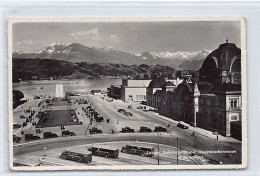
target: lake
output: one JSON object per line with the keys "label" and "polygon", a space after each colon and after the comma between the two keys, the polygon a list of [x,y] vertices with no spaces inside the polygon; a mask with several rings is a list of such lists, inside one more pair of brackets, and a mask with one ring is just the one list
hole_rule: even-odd
{"label": "lake", "polygon": [[[33,99],[34,95],[46,95],[55,96],[56,92],[56,84],[63,84],[64,93],[65,92],[89,92],[94,89],[107,90],[107,88],[111,86],[112,85],[121,85],[122,81],[122,79],[113,79],[105,78],[103,79],[86,79],[66,80],[44,80],[25,82],[17,83],[13,83],[13,90],[17,90],[21,91],[24,95],[25,100],[26,99]],[[40,90],[39,87],[43,87]]]}

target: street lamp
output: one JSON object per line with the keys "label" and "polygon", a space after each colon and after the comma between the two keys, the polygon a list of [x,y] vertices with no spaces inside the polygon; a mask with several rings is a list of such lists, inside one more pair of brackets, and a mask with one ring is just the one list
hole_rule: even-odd
{"label": "street lamp", "polygon": [[[179,153],[179,139],[177,135],[177,140],[176,138],[177,141],[176,146],[177,152],[176,150],[177,159],[176,157],[177,162],[177,166],[179,162],[178,163]],[[175,136],[171,135],[169,136],[173,137]]]}
{"label": "street lamp", "polygon": [[158,155],[158,166],[160,164],[159,157],[159,132],[157,130],[157,141]]}
{"label": "street lamp", "polygon": [[178,153],[179,153],[178,148],[179,148],[178,143],[178,136],[177,138],[177,166],[178,164],[178,158],[179,154]]}

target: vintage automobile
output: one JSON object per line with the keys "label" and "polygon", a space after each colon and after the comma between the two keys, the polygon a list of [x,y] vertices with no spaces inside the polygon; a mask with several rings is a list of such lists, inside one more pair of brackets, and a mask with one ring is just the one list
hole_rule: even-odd
{"label": "vintage automobile", "polygon": [[54,138],[58,137],[57,134],[50,132],[44,132],[43,135],[44,139],[49,138]]}
{"label": "vintage automobile", "polygon": [[149,146],[137,145],[139,144],[135,145],[132,145],[128,144],[124,146],[123,146],[121,150],[122,153],[132,154],[144,156],[149,157],[153,157],[154,155],[154,148]]}
{"label": "vintage automobile", "polygon": [[159,126],[156,126],[154,130],[154,132],[167,132],[167,129],[163,127]]}
{"label": "vintage automobile", "polygon": [[125,112],[124,115],[129,116],[133,116],[133,114],[129,112]]}
{"label": "vintage automobile", "polygon": [[132,128],[125,126],[127,127],[122,128],[121,132],[124,133],[134,133],[134,129],[130,129]]}
{"label": "vintage automobile", "polygon": [[98,122],[104,122],[104,117],[102,116],[99,115],[101,114],[94,116],[95,121]]}
{"label": "vintage automobile", "polygon": [[21,126],[21,124],[14,123],[13,125],[13,129],[20,128]]}
{"label": "vintage automobile", "polygon": [[41,138],[39,136],[35,136],[32,134],[25,134],[25,141],[37,140]]}
{"label": "vintage automobile", "polygon": [[141,126],[139,132],[151,132],[153,131],[149,128],[144,126]]}
{"label": "vintage automobile", "polygon": [[75,133],[68,130],[64,130],[63,132],[62,130],[62,136],[75,136]]}
{"label": "vintage automobile", "polygon": [[118,112],[121,113],[125,113],[128,112],[124,109],[119,109]]}
{"label": "vintage automobile", "polygon": [[89,129],[90,134],[93,134],[102,133],[102,130],[95,128],[97,127],[92,127],[92,129]]}
{"label": "vintage automobile", "polygon": [[22,138],[15,135],[13,135],[13,142],[17,142],[16,143],[20,142]]}
{"label": "vintage automobile", "polygon": [[177,127],[184,129],[188,129],[189,128],[188,125],[187,125],[183,122],[179,122],[177,125]]}

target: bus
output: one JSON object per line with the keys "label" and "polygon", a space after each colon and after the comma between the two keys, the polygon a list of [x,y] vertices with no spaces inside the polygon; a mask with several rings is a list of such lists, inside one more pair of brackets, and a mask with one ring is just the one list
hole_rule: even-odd
{"label": "bus", "polygon": [[62,153],[60,157],[63,159],[69,160],[76,161],[80,163],[90,163],[92,160],[92,153],[88,151],[81,149],[67,149],[63,152]]}
{"label": "bus", "polygon": [[91,155],[102,156],[106,158],[115,158],[117,159],[119,155],[119,150],[118,148],[114,148],[107,146],[91,146],[93,147],[89,148],[89,151],[93,152],[91,153],[93,154]]}
{"label": "bus", "polygon": [[121,152],[129,154],[134,154],[143,156],[152,157],[154,156],[154,149],[155,148],[141,145],[131,145],[127,144],[126,146],[123,146]]}

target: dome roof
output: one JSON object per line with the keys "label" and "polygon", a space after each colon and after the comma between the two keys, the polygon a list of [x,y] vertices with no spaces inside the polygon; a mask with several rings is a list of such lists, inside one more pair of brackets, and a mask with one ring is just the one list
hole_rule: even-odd
{"label": "dome roof", "polygon": [[236,46],[235,44],[226,42],[228,43],[221,44],[216,50],[215,50],[209,54],[203,62],[202,66],[199,72],[200,78],[206,77],[208,81],[213,80],[217,80],[224,71],[227,75],[228,74],[233,71],[240,72],[241,68],[240,69],[241,61],[241,49],[237,47]]}
{"label": "dome roof", "polygon": [[203,64],[204,66],[205,61],[206,61],[213,58],[215,61],[218,69],[225,70],[230,70],[230,67],[233,59],[237,57],[241,57],[241,49],[237,48],[235,44],[231,43],[223,43],[225,44],[221,44],[218,49],[215,50],[207,56],[208,57],[204,60]]}

